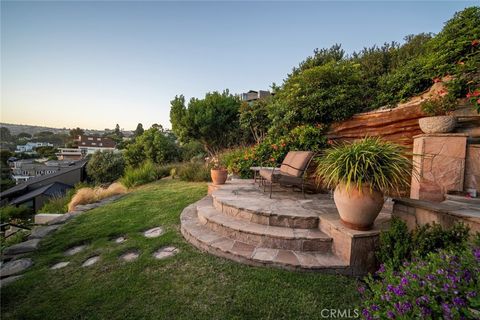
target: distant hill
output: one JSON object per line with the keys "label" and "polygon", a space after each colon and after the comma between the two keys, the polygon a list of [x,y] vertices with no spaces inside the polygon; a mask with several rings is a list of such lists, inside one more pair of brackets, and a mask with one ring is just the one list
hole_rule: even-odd
{"label": "distant hill", "polygon": [[[68,128],[56,128],[40,126],[30,125],[18,124],[0,123],[0,127],[5,127],[9,129],[12,135],[17,135],[23,132],[33,135],[43,131],[47,131],[52,132],[56,134],[62,134],[60,133],[68,134],[70,129]],[[89,135],[103,135],[105,132],[105,130],[100,130],[84,129],[85,133]]]}

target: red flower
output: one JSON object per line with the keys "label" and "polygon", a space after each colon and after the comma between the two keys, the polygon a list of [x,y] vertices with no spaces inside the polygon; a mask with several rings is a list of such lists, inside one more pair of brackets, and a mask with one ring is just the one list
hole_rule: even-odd
{"label": "red flower", "polygon": [[326,144],[333,145],[334,141],[333,143],[333,140],[329,139],[327,142],[328,143]]}
{"label": "red flower", "polygon": [[476,39],[471,42],[472,46],[478,46],[480,44],[480,40]]}
{"label": "red flower", "polygon": [[282,143],[281,146],[284,147],[287,145],[284,143]]}
{"label": "red flower", "polygon": [[438,78],[433,78],[433,82],[436,83],[441,82],[441,79],[437,77]]}
{"label": "red flower", "polygon": [[438,93],[440,96],[444,96],[448,93],[443,89],[442,89],[438,91]]}
{"label": "red flower", "polygon": [[271,157],[273,158],[270,158],[271,163],[272,162],[275,162],[275,158]]}
{"label": "red flower", "polygon": [[471,98],[472,96],[471,92],[468,92],[466,95],[467,98]]}
{"label": "red flower", "polygon": [[473,94],[474,97],[480,96],[480,89],[479,91],[478,89],[474,91]]}
{"label": "red flower", "polygon": [[480,99],[479,100],[478,98],[477,103],[480,104]]}
{"label": "red flower", "polygon": [[277,150],[278,148],[279,147],[275,144],[273,144],[271,145],[274,150]]}

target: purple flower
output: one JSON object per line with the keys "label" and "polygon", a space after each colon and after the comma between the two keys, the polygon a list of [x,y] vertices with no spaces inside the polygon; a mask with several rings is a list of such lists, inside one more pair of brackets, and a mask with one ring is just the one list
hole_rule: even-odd
{"label": "purple flower", "polygon": [[404,286],[408,285],[409,282],[407,278],[406,277],[402,277],[401,280],[401,284]]}
{"label": "purple flower", "polygon": [[366,289],[365,286],[360,286],[358,289],[359,293],[361,293],[363,295],[364,294]]}
{"label": "purple flower", "polygon": [[385,271],[385,265],[383,264],[381,264],[379,269],[378,269],[377,273],[384,273]]}
{"label": "purple flower", "polygon": [[432,281],[436,280],[436,277],[433,275],[430,274],[426,276],[427,280]]}
{"label": "purple flower", "polygon": [[423,316],[426,316],[431,315],[432,312],[430,308],[423,306],[421,306],[421,312]]}
{"label": "purple flower", "polygon": [[389,310],[388,312],[387,310],[387,314],[386,312],[388,318],[390,319],[394,319],[396,318],[394,312],[393,312]]}
{"label": "purple flower", "polygon": [[455,297],[453,300],[454,305],[459,306],[463,306],[465,305],[465,301],[461,298],[459,297]]}
{"label": "purple flower", "polygon": [[473,251],[473,253],[477,261],[480,261],[480,247],[476,248]]}
{"label": "purple flower", "polygon": [[445,319],[452,319],[451,309],[450,308],[449,304],[444,302],[443,304],[442,302],[442,305],[443,315]]}
{"label": "purple flower", "polygon": [[387,286],[387,291],[392,292],[394,291],[394,286],[390,284],[388,285]]}
{"label": "purple flower", "polygon": [[373,304],[370,308],[372,311],[378,311],[380,309],[378,305]]}
{"label": "purple flower", "polygon": [[393,288],[394,295],[395,293],[397,296],[401,296],[405,295],[405,291],[404,291],[402,286],[400,285]]}
{"label": "purple flower", "polygon": [[467,292],[467,297],[471,298],[476,297],[477,293],[474,291],[469,291],[471,292]]}
{"label": "purple flower", "polygon": [[420,297],[416,299],[416,304],[419,306],[423,304],[428,304],[430,300],[428,296],[423,295],[421,296]]}

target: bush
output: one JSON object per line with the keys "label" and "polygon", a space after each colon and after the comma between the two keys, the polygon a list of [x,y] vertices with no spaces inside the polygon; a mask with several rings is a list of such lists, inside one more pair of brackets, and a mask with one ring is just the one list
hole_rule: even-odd
{"label": "bush", "polygon": [[32,209],[28,208],[27,206],[23,206],[23,205],[18,207],[10,205],[8,205],[0,208],[0,221],[3,223],[18,219],[28,219],[33,213]]}
{"label": "bush", "polygon": [[180,179],[184,181],[195,182],[207,182],[211,181],[210,170],[207,165],[201,162],[189,162],[181,165],[177,168],[177,174]]}
{"label": "bush", "polygon": [[441,116],[449,114],[457,108],[457,103],[455,98],[449,95],[444,95],[446,96],[432,98],[425,101],[420,105],[423,112],[430,116]]}
{"label": "bush", "polygon": [[127,168],[124,175],[120,181],[125,187],[129,188],[141,185],[152,182],[165,177],[169,176],[170,172],[174,165],[165,165],[161,166],[155,164],[150,161],[146,161],[139,168],[131,167]]}
{"label": "bush", "polygon": [[413,258],[422,258],[433,252],[444,249],[456,249],[460,250],[466,247],[469,239],[469,228],[461,223],[456,223],[449,229],[445,229],[437,224],[418,226],[413,232],[409,232],[406,224],[398,218],[394,217],[391,222],[389,230],[380,232],[380,244],[376,254],[379,261],[383,264],[397,270],[405,261],[409,261]]}
{"label": "bush", "polygon": [[120,178],[123,174],[125,166],[125,162],[123,158],[122,154],[116,153],[107,150],[105,151],[98,151],[94,153],[92,157],[89,161],[87,165],[87,173],[90,178],[97,184],[110,183]]}
{"label": "bush", "polygon": [[380,244],[376,254],[378,260],[384,264],[392,267],[397,270],[402,265],[403,261],[409,260],[411,258],[412,250],[412,237],[405,223],[397,217],[393,217],[391,221],[390,228],[386,231],[381,232],[380,237]]}
{"label": "bush", "polygon": [[201,143],[197,141],[190,141],[190,142],[183,144],[181,148],[182,160],[185,161],[189,161],[193,159],[194,158],[205,158],[207,155]]}
{"label": "bush", "polygon": [[377,280],[371,275],[365,279],[367,287],[362,287],[358,290],[364,294],[363,309],[362,314],[367,319],[478,319],[480,304],[480,296],[478,292],[480,285],[480,248],[473,249],[469,248],[455,253],[443,250],[440,252],[428,254],[426,258],[407,263],[398,271],[390,267],[382,267],[376,274]]}

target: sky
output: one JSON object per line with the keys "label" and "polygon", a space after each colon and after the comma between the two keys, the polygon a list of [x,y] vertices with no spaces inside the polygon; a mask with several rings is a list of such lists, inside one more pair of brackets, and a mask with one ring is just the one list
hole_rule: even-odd
{"label": "sky", "polygon": [[228,89],[232,94],[269,88],[273,82],[280,84],[292,68],[312,53],[315,48],[329,47],[338,42],[349,54],[365,47],[392,41],[401,42],[406,35],[427,32],[439,33],[444,23],[456,12],[479,2],[447,2],[340,1],[334,2],[253,2],[218,1],[214,2],[112,1],[1,1],[1,115],[1,122],[71,128],[78,127],[93,129],[113,128],[117,122],[124,130],[132,130],[141,122],[146,129],[156,122],[170,129],[169,114],[170,102],[176,95],[183,94],[187,99],[204,96],[206,92]]}

